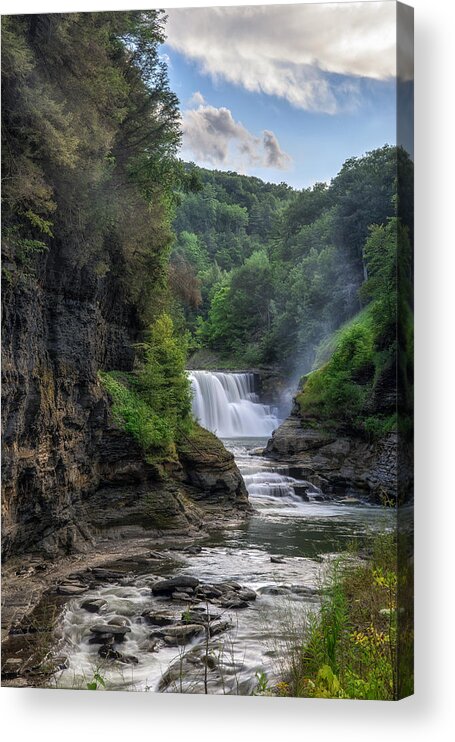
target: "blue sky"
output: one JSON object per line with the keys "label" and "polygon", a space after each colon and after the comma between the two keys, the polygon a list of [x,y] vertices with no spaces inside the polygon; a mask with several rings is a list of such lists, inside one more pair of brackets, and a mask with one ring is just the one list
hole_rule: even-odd
{"label": "blue sky", "polygon": [[265,180],[276,182],[284,181],[297,188],[306,187],[318,181],[330,181],[348,157],[357,156],[386,143],[394,144],[396,140],[395,18],[394,3],[378,2],[334,5],[241,7],[170,10],[167,29],[168,39],[162,51],[167,57],[171,88],[179,97],[183,118],[183,157],[204,166],[256,175]]}

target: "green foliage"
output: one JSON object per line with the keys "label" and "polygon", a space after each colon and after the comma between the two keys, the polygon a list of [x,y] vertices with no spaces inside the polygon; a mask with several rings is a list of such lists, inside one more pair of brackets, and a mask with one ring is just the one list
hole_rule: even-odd
{"label": "green foliage", "polygon": [[[412,181],[412,164],[401,148],[385,146],[362,157],[348,160],[330,185],[320,183],[299,192],[232,173],[210,172],[194,168],[200,175],[203,187],[199,193],[186,195],[177,209],[174,224],[178,236],[174,249],[191,264],[200,283],[201,303],[184,311],[186,325],[193,335],[193,349],[209,348],[225,358],[246,365],[277,364],[286,372],[312,369],[318,344],[359,311],[364,304],[372,301],[371,292],[383,294],[383,317],[378,317],[381,309],[378,302],[375,310],[378,324],[391,320],[394,297],[388,290],[396,268],[396,251],[397,173],[400,168],[402,211],[409,205]],[[377,330],[383,339],[383,350],[389,350],[390,342],[384,327]],[[382,278],[374,277],[378,262],[383,264]],[[378,241],[381,245],[381,258],[375,258]],[[385,241],[381,229],[387,229]]]}
{"label": "green foliage", "polygon": [[255,690],[253,694],[256,695],[265,695],[270,690],[268,677],[266,673],[262,671],[256,673],[257,684]]}
{"label": "green foliage", "polygon": [[102,687],[102,688],[106,688],[106,684],[105,680],[97,670],[93,675],[93,679],[86,684],[87,690],[97,690]]}
{"label": "green foliage", "polygon": [[394,216],[383,225],[371,226],[364,250],[364,255],[367,277],[360,290],[361,297],[369,302],[366,308],[324,343],[316,357],[319,362],[327,358],[321,367],[309,374],[304,381],[303,389],[298,396],[301,414],[318,418],[335,427],[346,425],[372,439],[380,437],[397,428],[397,373],[400,384],[400,411],[403,419],[409,419],[410,400],[412,400],[412,318],[410,306],[410,246],[406,230]]}
{"label": "green foliage", "polygon": [[123,375],[119,378],[116,372],[99,372],[99,378],[112,400],[112,414],[115,421],[118,425],[133,436],[144,450],[152,448],[165,448],[171,445],[172,441],[171,431],[164,420],[154,413],[148,405],[141,398],[135,389],[134,380]]}
{"label": "green foliage", "polygon": [[321,368],[314,371],[305,378],[303,389],[297,398],[302,414],[319,417],[324,421],[344,422],[349,425],[354,425],[364,409],[371,391],[375,372],[375,329],[370,310],[362,313],[337,333],[336,347],[329,361]]}
{"label": "green foliage", "polygon": [[181,436],[191,430],[191,403],[189,383],[185,370],[185,349],[175,335],[172,321],[167,314],[162,314],[150,329],[146,342],[140,346],[143,359],[136,374],[124,374],[117,372],[99,372],[99,378],[112,400],[112,414],[116,423],[135,438],[145,452],[160,452],[165,456],[175,456],[175,444]]}
{"label": "green foliage", "polygon": [[397,644],[396,610],[397,582],[396,539],[392,533],[383,533],[373,539],[369,561],[361,564],[350,555],[336,562],[326,578],[320,612],[310,622],[301,645],[293,649],[293,655],[289,660],[289,671],[286,679],[287,693],[291,695],[330,698],[345,698],[379,700],[391,700],[397,697],[397,674],[396,670]]}
{"label": "green foliage", "polygon": [[115,277],[116,284],[146,324],[152,320],[152,297],[156,306],[164,299],[167,288],[168,259],[172,237],[171,220],[178,193],[194,186],[196,181],[174,157],[180,140],[178,100],[168,87],[166,68],[159,54],[159,46],[164,40],[164,17],[162,11],[146,11],[22,15],[2,17],[2,217],[4,234],[14,234],[14,239],[4,239],[4,252],[7,263],[16,263],[16,274],[24,276],[24,249],[27,253],[27,272],[47,258],[37,254],[47,248],[57,252],[63,248],[76,269],[104,264],[103,276]]}
{"label": "green foliage", "polygon": [[137,388],[141,397],[156,414],[166,421],[172,433],[174,440],[178,437],[178,430],[188,428],[190,421],[191,406],[190,385],[185,369],[186,363],[186,351],[185,338],[176,337],[172,320],[168,314],[163,313],[150,329],[146,341],[139,346],[143,352],[143,363],[137,375]]}

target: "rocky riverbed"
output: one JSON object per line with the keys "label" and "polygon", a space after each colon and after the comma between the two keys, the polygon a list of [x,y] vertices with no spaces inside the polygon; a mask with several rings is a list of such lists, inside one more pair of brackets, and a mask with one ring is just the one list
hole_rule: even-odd
{"label": "rocky riverbed", "polygon": [[[393,522],[383,510],[363,503],[325,497],[317,487],[294,479],[282,468],[257,454],[266,441],[249,440],[230,443],[250,494],[255,511],[248,519],[217,526],[197,540],[168,538],[118,541],[104,540],[97,556],[80,555],[54,563],[30,560],[17,569],[10,563],[5,585],[10,627],[3,650],[4,684],[84,688],[101,678],[107,689],[148,690],[163,692],[256,693],[260,677],[271,686],[280,676],[283,661],[294,631],[301,637],[306,616],[318,608],[320,575],[329,559],[357,537],[368,538],[368,534]],[[16,620],[11,614],[16,603]]]}

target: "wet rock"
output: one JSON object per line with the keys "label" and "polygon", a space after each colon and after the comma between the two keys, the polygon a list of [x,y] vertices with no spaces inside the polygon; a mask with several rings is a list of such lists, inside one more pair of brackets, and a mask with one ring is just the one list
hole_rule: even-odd
{"label": "wet rock", "polygon": [[273,563],[280,564],[285,563],[284,557],[282,556],[271,556],[270,558],[270,562]]}
{"label": "wet rock", "polygon": [[173,614],[169,612],[163,611],[157,611],[147,610],[142,613],[142,617],[150,624],[159,627],[171,625],[175,623],[175,618]]}
{"label": "wet rock", "polygon": [[131,628],[127,626],[123,625],[117,625],[110,622],[105,624],[97,624],[90,627],[90,631],[95,634],[106,634],[114,636],[124,635],[127,633],[131,632]]}
{"label": "wet rock", "polygon": [[240,597],[237,593],[232,592],[226,594],[220,599],[219,604],[223,607],[233,609],[239,609],[248,607],[248,602]]}
{"label": "wet rock", "polygon": [[233,581],[224,581],[226,582],[218,583],[214,586],[223,592],[230,591],[234,591],[241,590],[242,586],[238,583]]}
{"label": "wet rock", "polygon": [[176,577],[164,580],[161,580],[152,585],[152,593],[155,595],[170,595],[174,592],[181,591],[185,588],[195,588],[199,585],[199,581],[197,578],[185,575],[181,575]]}
{"label": "wet rock", "polygon": [[194,555],[197,554],[201,553],[202,549],[202,547],[198,545],[192,545],[184,548],[183,551],[185,553]]}
{"label": "wet rock", "polygon": [[138,658],[136,656],[132,655],[123,655],[120,659],[120,661],[126,664],[138,664],[139,662]]}
{"label": "wet rock", "polygon": [[104,568],[93,568],[92,571],[93,576],[99,581],[104,581],[108,582],[112,581],[116,581],[125,577],[125,574],[121,572],[111,570]]}
{"label": "wet rock", "polygon": [[315,597],[319,596],[320,592],[317,588],[301,585],[292,585],[290,589],[293,593],[307,597]]}
{"label": "wet rock", "polygon": [[145,651],[152,653],[158,651],[160,643],[158,638],[154,638],[152,639],[151,639],[147,646],[146,645]]}
{"label": "wet rock", "polygon": [[114,617],[107,622],[108,626],[124,627],[129,625],[127,624],[129,623],[127,619],[123,617]]}
{"label": "wet rock", "polygon": [[[304,480],[321,489],[325,496],[365,496],[378,502],[385,496],[394,500],[396,496],[397,456],[397,433],[392,431],[374,442],[369,442],[351,432],[346,432],[330,434],[316,427],[309,425],[296,406],[291,414],[273,434],[266,447],[266,456],[287,464],[290,476]],[[411,484],[412,480],[412,461],[409,451],[401,451],[400,469],[405,468]],[[305,493],[312,499],[325,499],[319,494],[314,495],[310,488]],[[391,379],[382,385],[386,389],[393,389],[395,380]],[[390,408],[395,408],[396,399]]]}
{"label": "wet rock", "polygon": [[62,584],[57,586],[57,592],[62,595],[74,596],[80,595],[88,591],[88,587],[84,585],[68,584]]}
{"label": "wet rock", "polygon": [[123,642],[126,634],[131,632],[131,628],[127,626],[120,626],[113,624],[101,624],[90,627],[90,630],[94,636],[90,638],[89,643],[94,644],[98,643],[103,644],[111,644]]}
{"label": "wet rock", "polygon": [[288,594],[292,591],[289,586],[281,585],[269,585],[262,587],[258,589],[259,594],[270,595],[283,595]]}
{"label": "wet rock", "polygon": [[106,600],[102,599],[92,599],[84,601],[80,606],[85,610],[91,613],[97,613],[102,612],[104,608],[108,605]]}
{"label": "wet rock", "polygon": [[2,677],[7,679],[12,678],[18,677],[21,673],[23,662],[21,659],[11,657],[6,659],[2,665]]}
{"label": "wet rock", "polygon": [[182,622],[187,624],[196,623],[200,623],[201,625],[205,625],[220,618],[221,614],[209,613],[204,609],[199,610],[195,609],[184,613],[182,613]]}
{"label": "wet rock", "polygon": [[237,594],[239,598],[248,602],[253,601],[255,601],[257,597],[257,593],[253,590],[248,588],[242,588]]}
{"label": "wet rock", "polygon": [[90,645],[97,644],[103,644],[111,646],[117,641],[123,641],[124,636],[115,640],[114,635],[110,634],[96,634],[89,638],[88,642]]}
{"label": "wet rock", "polygon": [[122,657],[121,653],[114,649],[108,645],[104,644],[99,647],[98,654],[101,658],[109,660],[118,660]]}
{"label": "wet rock", "polygon": [[165,643],[172,646],[175,645],[183,645],[191,641],[195,637],[206,632],[205,631],[204,627],[199,624],[188,624],[186,625],[176,626],[165,629],[164,638]]}
{"label": "wet rock", "polygon": [[193,602],[193,598],[185,592],[181,592],[177,591],[179,592],[174,592],[171,597],[174,600],[184,602],[189,602],[189,603]]}
{"label": "wet rock", "polygon": [[208,599],[215,598],[220,598],[223,593],[220,589],[213,586],[207,585],[207,586],[204,585],[197,587],[196,592],[199,598],[202,596]]}
{"label": "wet rock", "polygon": [[233,626],[232,622],[226,620],[224,621],[217,621],[209,625],[209,633],[211,637],[218,635],[228,630]]}

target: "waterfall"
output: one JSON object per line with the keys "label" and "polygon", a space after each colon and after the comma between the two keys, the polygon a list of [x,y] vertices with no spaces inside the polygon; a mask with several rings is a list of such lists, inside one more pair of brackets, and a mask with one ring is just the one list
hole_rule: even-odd
{"label": "waterfall", "polygon": [[260,403],[254,391],[254,373],[232,373],[214,372],[197,370],[189,372],[192,390],[192,406],[194,416],[202,426],[213,432],[221,438],[268,437],[277,426],[279,422],[274,409]]}

